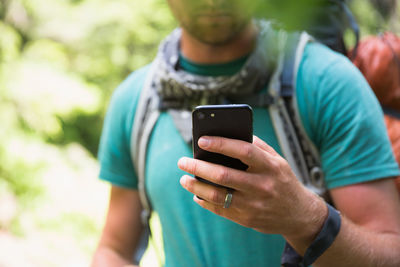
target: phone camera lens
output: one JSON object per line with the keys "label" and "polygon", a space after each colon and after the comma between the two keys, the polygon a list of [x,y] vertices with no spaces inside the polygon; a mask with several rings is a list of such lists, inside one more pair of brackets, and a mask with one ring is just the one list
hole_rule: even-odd
{"label": "phone camera lens", "polygon": [[205,116],[203,112],[198,112],[197,116],[199,120],[200,119],[201,120],[205,118]]}

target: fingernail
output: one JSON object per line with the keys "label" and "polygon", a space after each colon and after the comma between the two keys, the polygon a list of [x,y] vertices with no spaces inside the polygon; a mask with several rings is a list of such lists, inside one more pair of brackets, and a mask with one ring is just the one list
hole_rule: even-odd
{"label": "fingernail", "polygon": [[182,187],[185,187],[186,181],[186,180],[185,176],[182,176],[180,180],[180,185],[181,183]]}
{"label": "fingernail", "polygon": [[200,147],[204,147],[204,148],[208,147],[210,143],[210,139],[209,139],[205,137],[201,137],[198,142],[198,144]]}
{"label": "fingernail", "polygon": [[187,165],[187,159],[183,157],[184,158],[180,158],[178,162],[178,167],[182,169],[185,169]]}

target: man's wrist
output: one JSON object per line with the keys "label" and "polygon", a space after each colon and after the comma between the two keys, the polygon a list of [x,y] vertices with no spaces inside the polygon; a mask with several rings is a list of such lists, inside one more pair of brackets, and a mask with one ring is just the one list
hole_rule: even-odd
{"label": "man's wrist", "polygon": [[284,236],[287,241],[295,246],[297,251],[303,254],[321,230],[328,215],[328,208],[325,201],[322,198],[306,189],[310,197],[310,201],[307,203],[305,208],[306,212],[303,213],[298,225],[293,234]]}
{"label": "man's wrist", "polygon": [[341,225],[341,217],[340,212],[328,204],[326,203],[328,210],[328,216],[324,222],[322,228],[317,235],[311,244],[304,253],[299,254],[287,241],[286,243],[284,251],[282,255],[281,262],[282,266],[300,266],[298,267],[308,266],[314,263],[332,244],[336,238],[340,231]]}

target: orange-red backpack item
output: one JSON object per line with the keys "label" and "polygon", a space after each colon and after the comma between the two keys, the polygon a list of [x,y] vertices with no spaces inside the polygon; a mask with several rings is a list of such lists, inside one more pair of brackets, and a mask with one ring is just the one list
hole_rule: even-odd
{"label": "orange-red backpack item", "polygon": [[352,55],[350,51],[350,57],[355,65],[359,68],[374,91],[383,108],[388,108],[400,112],[400,38],[393,33],[387,32],[381,35],[369,37],[359,43],[356,55]]}

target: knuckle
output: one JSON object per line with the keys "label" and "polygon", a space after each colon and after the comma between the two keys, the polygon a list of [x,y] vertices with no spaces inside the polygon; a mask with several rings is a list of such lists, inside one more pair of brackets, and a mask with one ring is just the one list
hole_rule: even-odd
{"label": "knuckle", "polygon": [[279,194],[277,190],[276,182],[272,180],[270,180],[267,184],[266,182],[263,188],[264,190],[264,196],[269,199],[273,199],[279,196]]}
{"label": "knuckle", "polygon": [[242,155],[244,158],[248,158],[251,159],[253,154],[252,146],[250,144],[247,144],[243,145],[243,146],[241,150]]}
{"label": "knuckle", "polygon": [[272,181],[265,181],[260,187],[262,190],[263,195],[267,197],[273,189],[273,185]]}
{"label": "knuckle", "polygon": [[217,151],[221,151],[223,148],[223,142],[221,138],[216,138],[213,143],[214,147],[214,149],[219,150]]}
{"label": "knuckle", "polygon": [[186,187],[188,191],[193,191],[194,187],[194,181],[192,179],[188,179],[188,181],[186,183]]}
{"label": "knuckle", "polygon": [[223,184],[223,185],[227,183],[229,174],[229,172],[227,168],[222,167],[222,168],[219,169],[218,173],[216,178],[218,183]]}
{"label": "knuckle", "polygon": [[285,158],[281,157],[277,158],[279,159],[279,161],[281,168],[283,168],[287,166],[289,166],[288,162]]}
{"label": "knuckle", "polygon": [[219,192],[216,190],[212,190],[210,194],[210,201],[216,203],[220,203],[220,201]]}
{"label": "knuckle", "polygon": [[196,160],[194,160],[191,165],[191,173],[196,175],[198,170],[198,161]]}
{"label": "knuckle", "polygon": [[269,165],[270,165],[271,170],[276,173],[278,173],[280,171],[281,167],[281,163],[279,159],[275,159],[275,160],[270,161]]}
{"label": "knuckle", "polygon": [[275,161],[277,161],[277,164],[279,168],[280,169],[284,167],[286,162],[283,158],[279,158]]}

